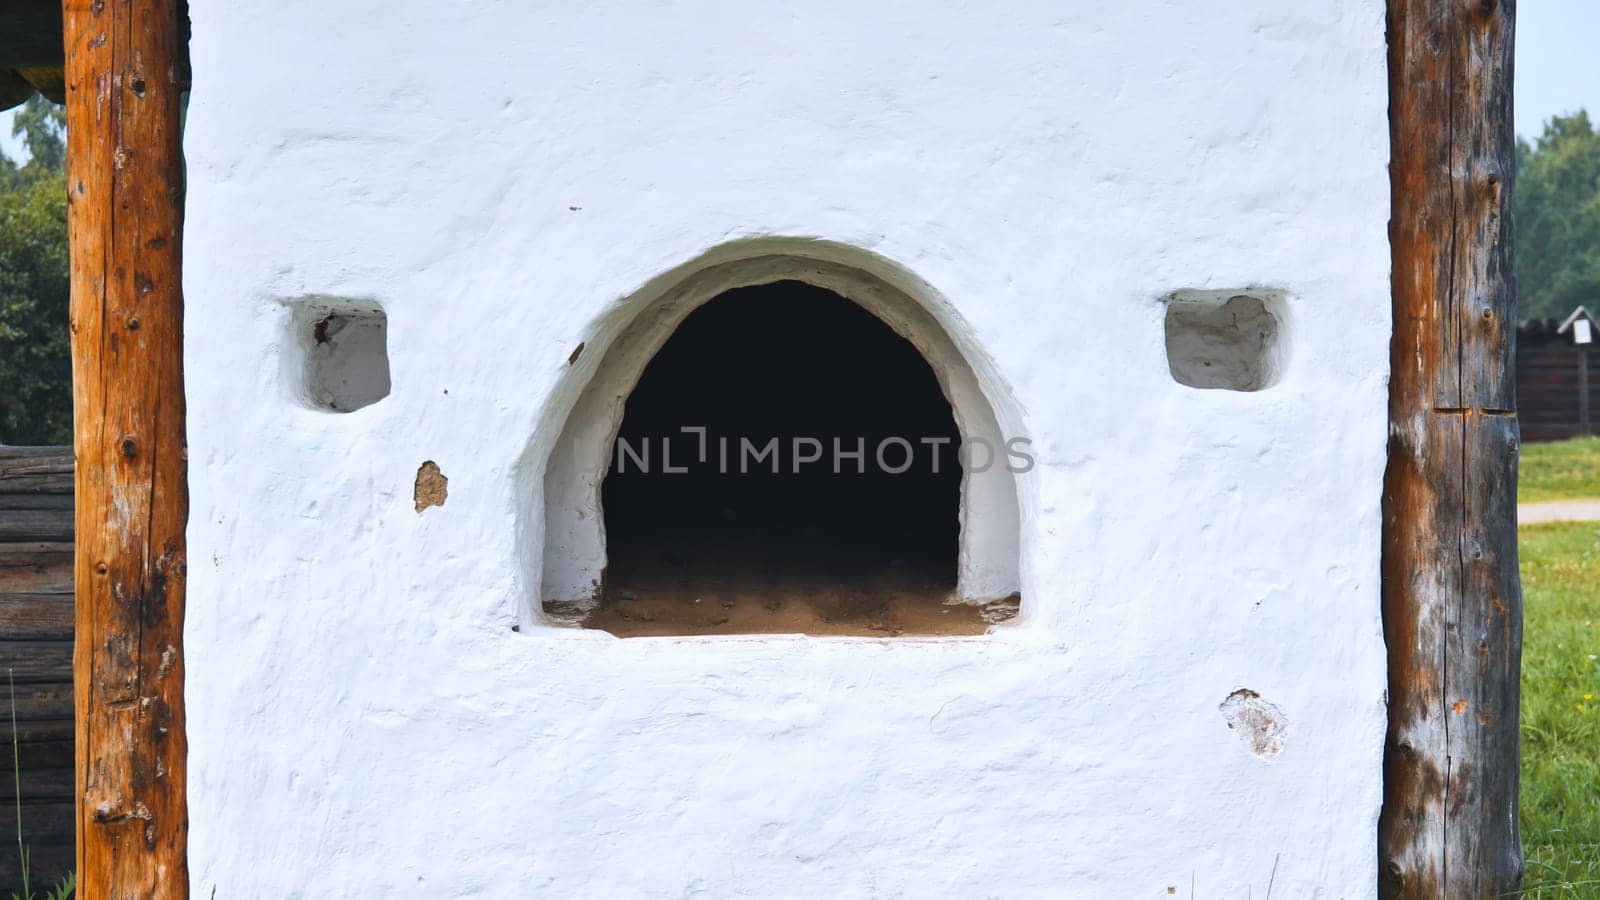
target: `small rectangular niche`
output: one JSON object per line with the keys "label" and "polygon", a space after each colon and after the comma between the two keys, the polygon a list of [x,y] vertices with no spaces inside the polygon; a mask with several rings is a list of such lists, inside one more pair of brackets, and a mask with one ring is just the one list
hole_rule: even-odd
{"label": "small rectangular niche", "polygon": [[1178,291],[1166,297],[1165,342],[1170,373],[1178,383],[1195,388],[1250,392],[1263,390],[1277,382],[1284,362],[1284,322],[1282,293],[1274,290],[1248,289],[1215,291]]}
{"label": "small rectangular niche", "polygon": [[299,397],[312,408],[338,412],[350,412],[374,404],[388,395],[391,388],[390,370],[387,352],[387,318],[382,308],[374,301],[320,297],[299,298],[291,303],[291,345],[296,348],[299,361],[297,376]]}

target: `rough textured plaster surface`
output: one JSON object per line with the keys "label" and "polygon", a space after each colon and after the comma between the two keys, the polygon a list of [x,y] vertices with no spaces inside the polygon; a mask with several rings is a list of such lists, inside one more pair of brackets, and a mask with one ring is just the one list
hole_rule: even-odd
{"label": "rough textured plaster surface", "polygon": [[448,478],[444,476],[435,462],[429,460],[420,465],[414,485],[414,508],[418,513],[435,506],[442,506],[447,498],[448,488]]}
{"label": "rough textured plaster surface", "polygon": [[[186,366],[192,495],[187,643],[192,874],[196,894],[232,897],[809,896],[1164,896],[1169,884],[1212,896],[1263,895],[1276,861],[1275,897],[1372,895],[1385,677],[1377,595],[1388,326],[1384,18],[1380,0],[973,4],[756,1],[734,5],[237,1],[193,4],[195,88],[187,126]],[[518,622],[529,586],[529,484],[519,466],[553,442],[552,404],[571,404],[604,355],[594,343],[616,306],[664,273],[725,245],[768,236],[815,237],[875,254],[933,287],[946,306],[931,310],[986,384],[1003,385],[1041,464],[1019,486],[1024,614],[1016,625],[971,640],[641,639]],[[1291,352],[1267,391],[1198,391],[1173,382],[1163,352],[1163,296],[1263,284],[1284,290]],[[378,403],[340,416],[305,408],[284,373],[286,297],[371,297],[387,311],[392,392]],[[1241,743],[1217,703],[1247,687],[1293,723],[1270,764]],[[449,504],[415,514],[412,493],[419,459],[450,473]]]}
{"label": "rough textured plaster surface", "polygon": [[1288,723],[1281,710],[1249,689],[1240,689],[1233,692],[1219,705],[1219,709],[1228,725],[1251,752],[1264,759],[1273,759],[1281,752],[1287,739]]}

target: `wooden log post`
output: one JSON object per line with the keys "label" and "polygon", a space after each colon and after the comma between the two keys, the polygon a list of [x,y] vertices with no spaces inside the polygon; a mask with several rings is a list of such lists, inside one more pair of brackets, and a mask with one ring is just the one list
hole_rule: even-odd
{"label": "wooden log post", "polygon": [[1578,435],[1589,436],[1593,435],[1591,409],[1589,359],[1590,344],[1578,344],[1577,349],[1577,366],[1579,413]]}
{"label": "wooden log post", "polygon": [[1523,873],[1517,822],[1521,591],[1517,565],[1515,510],[1518,425],[1514,409],[1514,295],[1510,199],[1515,168],[1512,120],[1513,0],[1390,0],[1388,7],[1390,94],[1394,336],[1392,340],[1389,461],[1384,492],[1383,610],[1389,657],[1389,727],[1385,758],[1385,794],[1379,829],[1380,892],[1384,897],[1477,898],[1516,889]]}
{"label": "wooden log post", "polygon": [[182,634],[185,590],[186,465],[180,270],[182,179],[179,121],[181,34],[176,0],[65,0],[71,312],[77,478],[75,702],[79,896],[87,898],[179,898],[188,896]]}

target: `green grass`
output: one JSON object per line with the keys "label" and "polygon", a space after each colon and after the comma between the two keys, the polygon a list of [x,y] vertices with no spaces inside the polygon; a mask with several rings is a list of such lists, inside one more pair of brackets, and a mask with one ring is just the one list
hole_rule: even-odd
{"label": "green grass", "polygon": [[1521,453],[1518,496],[1521,502],[1584,498],[1600,498],[1600,437],[1586,437],[1557,442],[1522,445]]}
{"label": "green grass", "polygon": [[15,794],[19,871],[22,883],[21,889],[10,893],[11,900],[70,900],[75,894],[75,873],[69,873],[59,884],[40,895],[31,890],[30,855],[26,843],[23,825],[22,788],[20,773],[20,751],[17,737],[14,671],[8,668],[8,680],[12,737],[13,773]]}
{"label": "green grass", "polygon": [[[1537,898],[1600,897],[1600,522],[1527,526],[1518,531],[1525,607],[1521,718],[1522,738],[1521,806],[1522,834],[1527,868],[1525,896]],[[1520,502],[1600,497],[1600,438],[1579,438],[1561,442],[1524,445],[1520,464],[1519,497]]]}
{"label": "green grass", "polygon": [[1525,609],[1521,718],[1522,746],[1521,799],[1522,835],[1527,865],[1526,896],[1536,898],[1600,897],[1600,523],[1567,523],[1522,527],[1519,537]]}

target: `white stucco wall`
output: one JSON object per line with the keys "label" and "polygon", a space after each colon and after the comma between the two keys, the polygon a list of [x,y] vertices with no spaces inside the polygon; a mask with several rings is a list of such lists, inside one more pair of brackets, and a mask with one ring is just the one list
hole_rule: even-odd
{"label": "white stucco wall", "polygon": [[[186,633],[192,872],[195,896],[252,897],[999,896],[1265,896],[1358,898],[1374,894],[1384,683],[1378,572],[1388,333],[1386,109],[1382,0],[966,4],[751,0],[739,4],[194,1],[185,260],[192,508]],[[934,315],[990,388],[1000,427],[1030,436],[1040,464],[1019,483],[1023,616],[985,637],[938,640],[811,638],[632,639],[552,626],[524,615],[538,583],[525,461],[553,441],[551,404],[576,398],[584,371],[567,358],[650,280],[729,243],[776,236],[823,238],[894,263],[943,298]],[[1186,388],[1172,380],[1164,354],[1162,297],[1253,286],[1282,291],[1287,346],[1274,385],[1256,394]],[[376,303],[386,312],[392,393],[347,415],[309,408],[290,373],[292,297]],[[425,459],[450,478],[446,505],[414,512],[411,482]]]}

